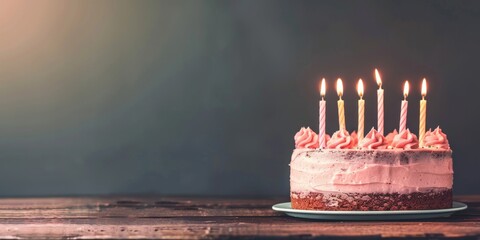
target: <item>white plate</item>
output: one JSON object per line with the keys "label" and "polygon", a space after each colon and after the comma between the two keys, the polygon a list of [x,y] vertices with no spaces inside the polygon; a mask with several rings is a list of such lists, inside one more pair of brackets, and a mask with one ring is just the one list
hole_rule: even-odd
{"label": "white plate", "polygon": [[452,207],[447,209],[421,210],[409,210],[387,211],[333,211],[311,210],[306,210],[292,209],[290,202],[281,203],[273,205],[272,209],[276,211],[283,212],[287,215],[300,218],[330,220],[405,220],[420,219],[444,217],[449,217],[455,212],[467,209],[467,205],[463,203],[454,201]]}

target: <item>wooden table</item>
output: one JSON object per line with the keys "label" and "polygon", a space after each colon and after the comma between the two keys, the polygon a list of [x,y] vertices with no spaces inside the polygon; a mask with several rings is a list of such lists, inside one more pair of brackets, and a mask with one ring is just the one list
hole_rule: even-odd
{"label": "wooden table", "polygon": [[370,238],[389,237],[448,237],[457,238],[461,237],[480,238],[480,195],[474,196],[459,196],[455,199],[469,204],[469,209],[457,214],[450,218],[419,221],[369,222],[350,222],[316,221],[292,218],[270,210],[273,204],[289,200],[285,198],[264,198],[258,199],[236,198],[160,197],[87,197],[65,198],[18,198],[0,199],[0,238],[128,238],[163,238],[167,239],[204,238],[279,238],[296,237],[305,239],[323,237],[329,238],[333,236]]}

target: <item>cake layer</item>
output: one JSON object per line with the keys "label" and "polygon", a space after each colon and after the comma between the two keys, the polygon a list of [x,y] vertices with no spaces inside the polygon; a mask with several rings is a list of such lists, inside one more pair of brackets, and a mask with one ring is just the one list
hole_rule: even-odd
{"label": "cake layer", "polygon": [[296,209],[313,210],[349,211],[375,211],[398,210],[418,210],[435,209],[452,208],[452,192],[450,188],[444,190],[425,192],[416,192],[404,194],[392,193],[308,193],[308,194],[291,192],[291,200],[292,208]]}
{"label": "cake layer", "polygon": [[349,149],[345,150],[327,149],[297,149],[292,153],[290,179],[291,192],[300,193],[322,192],[339,193],[383,193],[402,194],[438,191],[452,188],[453,180],[453,172],[451,150],[434,150],[430,149],[400,150],[389,149],[385,150],[363,150]]}

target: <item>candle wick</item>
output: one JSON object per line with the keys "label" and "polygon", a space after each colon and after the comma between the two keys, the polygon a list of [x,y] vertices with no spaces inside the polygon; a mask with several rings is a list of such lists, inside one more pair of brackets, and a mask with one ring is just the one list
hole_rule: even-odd
{"label": "candle wick", "polygon": [[324,101],[324,96],[321,97],[322,101]]}

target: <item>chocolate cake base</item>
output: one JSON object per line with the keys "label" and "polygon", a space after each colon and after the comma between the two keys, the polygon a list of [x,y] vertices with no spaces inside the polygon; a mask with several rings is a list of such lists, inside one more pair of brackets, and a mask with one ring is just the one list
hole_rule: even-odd
{"label": "chocolate cake base", "polygon": [[351,211],[374,211],[397,210],[418,210],[437,209],[452,208],[452,189],[447,190],[426,192],[416,192],[408,194],[404,194],[394,193],[390,194],[374,193],[367,194],[359,193],[310,193],[306,194],[293,192],[291,194],[291,200],[292,208],[296,209],[311,210]]}

